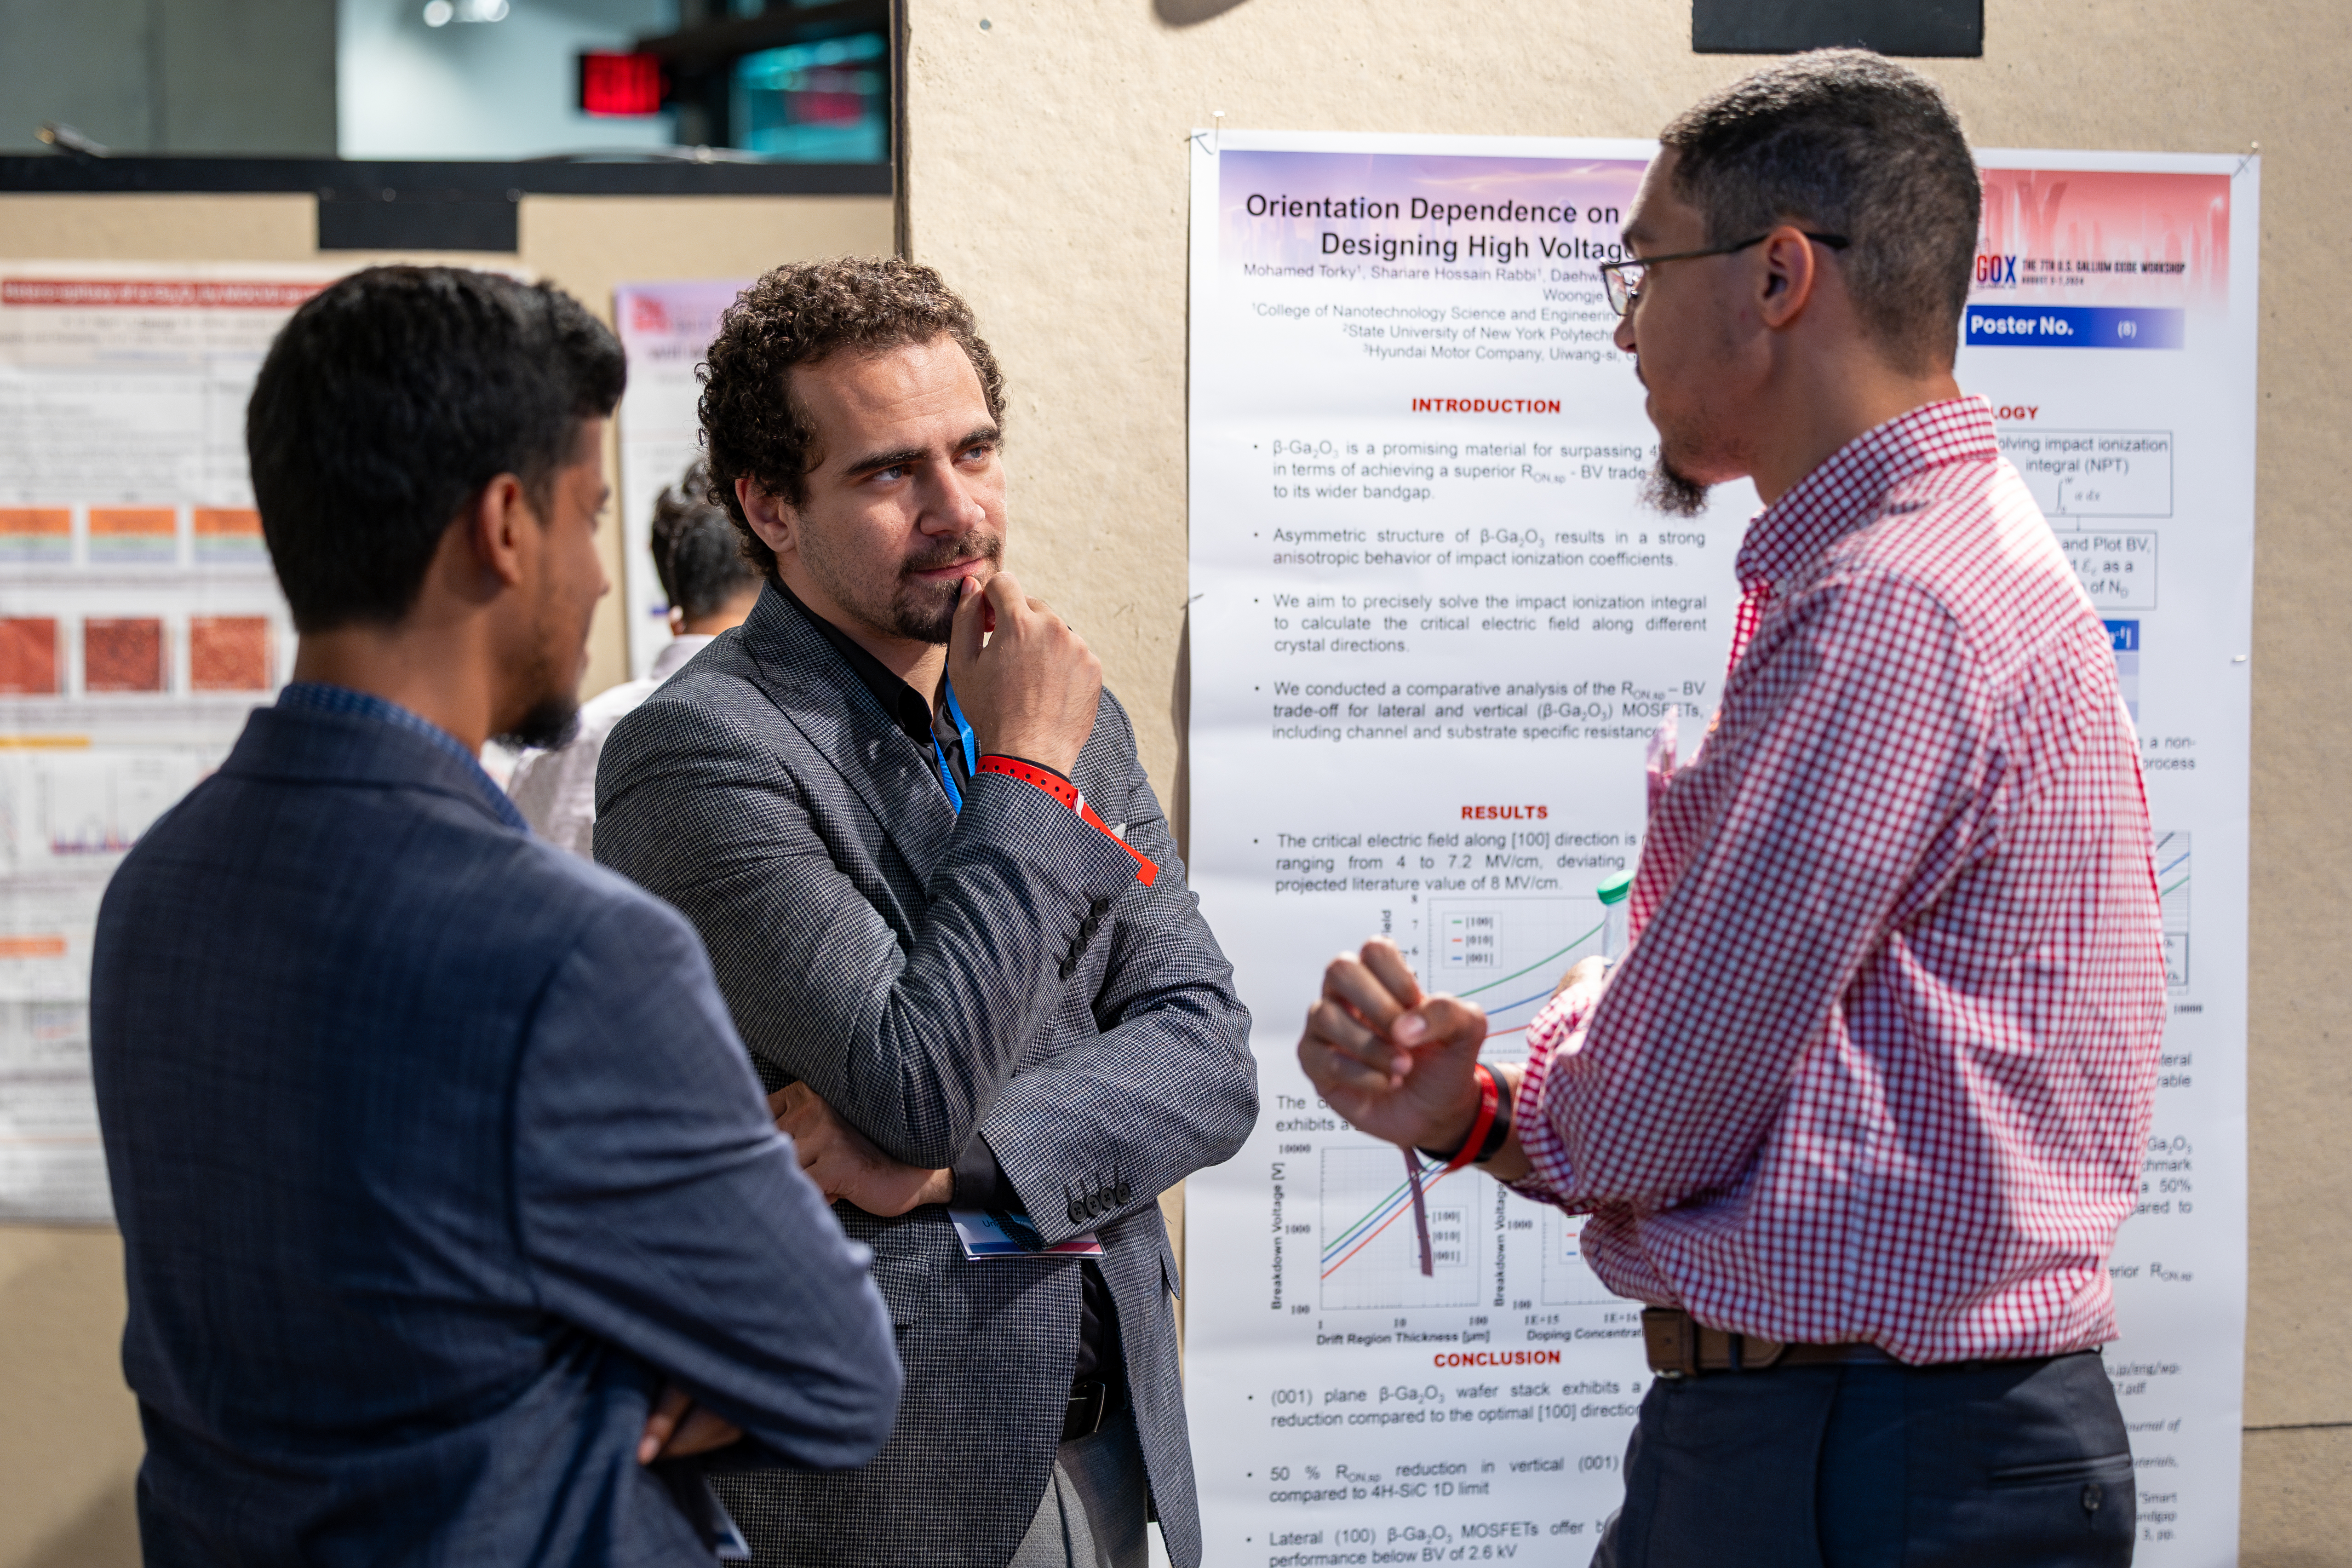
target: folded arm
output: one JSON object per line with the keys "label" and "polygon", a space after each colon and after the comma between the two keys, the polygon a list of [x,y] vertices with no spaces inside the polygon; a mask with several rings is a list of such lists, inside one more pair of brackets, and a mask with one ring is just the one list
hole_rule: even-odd
{"label": "folded arm", "polygon": [[837,842],[852,826],[822,821],[772,743],[706,709],[656,700],[625,721],[606,744],[600,782],[598,857],[675,905],[702,931],[748,1047],[772,1079],[799,1079],[895,1161],[929,1170],[949,1166],[982,1121],[1061,991],[1056,966],[1095,901],[1114,899],[1135,879],[1135,864],[1124,850],[1034,786],[993,774],[973,780],[908,945],[876,906],[889,894],[845,870],[865,856]]}
{"label": "folded arm", "polygon": [[515,1098],[516,1224],[542,1309],[644,1360],[791,1464],[823,1468],[855,1467],[880,1448],[894,1421],[901,1380],[888,1314],[867,1274],[870,1254],[846,1237],[769,1121],[762,1099],[691,931],[647,900],[619,906],[599,919],[552,976],[530,1026]]}
{"label": "folded arm", "polygon": [[1021,1205],[1049,1243],[1067,1238],[1149,1204],[1193,1172],[1233,1157],[1251,1131],[1258,1112],[1255,1067],[1248,1047],[1249,1016],[1233,987],[1232,972],[1185,884],[1176,845],[1152,793],[1138,771],[1129,804],[1128,842],[1161,869],[1151,889],[1134,888],[1114,905],[1098,939],[1113,944],[1092,1006],[1100,1033],[1010,1080],[982,1131]]}

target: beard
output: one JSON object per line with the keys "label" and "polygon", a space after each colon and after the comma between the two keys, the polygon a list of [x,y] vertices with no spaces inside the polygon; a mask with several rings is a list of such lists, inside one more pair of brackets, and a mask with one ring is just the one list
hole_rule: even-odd
{"label": "beard", "polygon": [[540,699],[505,731],[492,738],[515,751],[535,748],[556,749],[568,744],[578,736],[580,726],[580,705],[576,695],[551,693]]}
{"label": "beard", "polygon": [[[579,734],[579,672],[583,663],[565,660],[556,648],[564,645],[562,639],[550,635],[546,628],[554,616],[551,607],[542,606],[537,656],[529,662],[529,689],[535,694],[522,714],[494,740],[516,750],[533,748],[555,749],[570,743]],[[583,615],[576,623],[576,637],[569,646],[584,650],[588,630]],[[567,664],[574,673],[567,682],[562,670]]]}
{"label": "beard", "polygon": [[1678,469],[1662,450],[1652,472],[1643,482],[1640,495],[1641,503],[1663,514],[1685,519],[1696,517],[1707,508],[1710,488]]}
{"label": "beard", "polygon": [[1004,544],[1001,534],[975,531],[938,542],[903,563],[885,602],[870,584],[822,552],[812,551],[805,537],[800,546],[803,561],[833,598],[872,628],[897,637],[940,646],[950,641],[963,578],[919,582],[914,574],[962,563],[999,564]]}

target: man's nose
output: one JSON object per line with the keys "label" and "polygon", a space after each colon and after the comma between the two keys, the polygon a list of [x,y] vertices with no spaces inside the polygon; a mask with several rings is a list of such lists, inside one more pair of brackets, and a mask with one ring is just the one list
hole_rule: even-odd
{"label": "man's nose", "polygon": [[985,520],[985,511],[971,492],[968,479],[950,463],[934,468],[926,486],[919,525],[924,531],[936,534],[955,534],[968,531]]}
{"label": "man's nose", "polygon": [[1631,353],[1635,352],[1633,314],[1630,309],[1628,312],[1618,319],[1612,337],[1615,344],[1621,351]]}

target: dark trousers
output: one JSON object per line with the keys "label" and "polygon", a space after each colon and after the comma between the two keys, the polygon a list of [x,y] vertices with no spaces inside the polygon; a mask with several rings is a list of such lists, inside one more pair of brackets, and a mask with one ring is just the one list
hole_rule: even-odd
{"label": "dark trousers", "polygon": [[1913,1368],[1884,1363],[1801,1367],[1658,1380],[1645,1396],[1625,1460],[1625,1503],[1604,1529],[1592,1568],[2118,1568],[2130,1563],[2137,1525],[2134,1478],[2126,1429],[2099,1354],[2087,1352],[2049,1359]]}

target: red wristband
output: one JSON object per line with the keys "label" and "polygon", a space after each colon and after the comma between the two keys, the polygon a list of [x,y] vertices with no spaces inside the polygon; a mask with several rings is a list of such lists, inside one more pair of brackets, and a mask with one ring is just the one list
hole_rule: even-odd
{"label": "red wristband", "polygon": [[1137,864],[1139,879],[1147,889],[1154,884],[1159,871],[1155,864],[1109,830],[1070,780],[1017,759],[991,753],[981,758],[976,770],[978,774],[999,773],[1024,782],[1049,795],[1077,814],[1084,821],[1116,842]]}
{"label": "red wristband", "polygon": [[1464,1142],[1444,1169],[1447,1174],[1468,1164],[1478,1157],[1486,1136],[1495,1121],[1500,1102],[1499,1089],[1493,1074],[1484,1062],[1473,1066],[1480,1086],[1479,1107]]}

